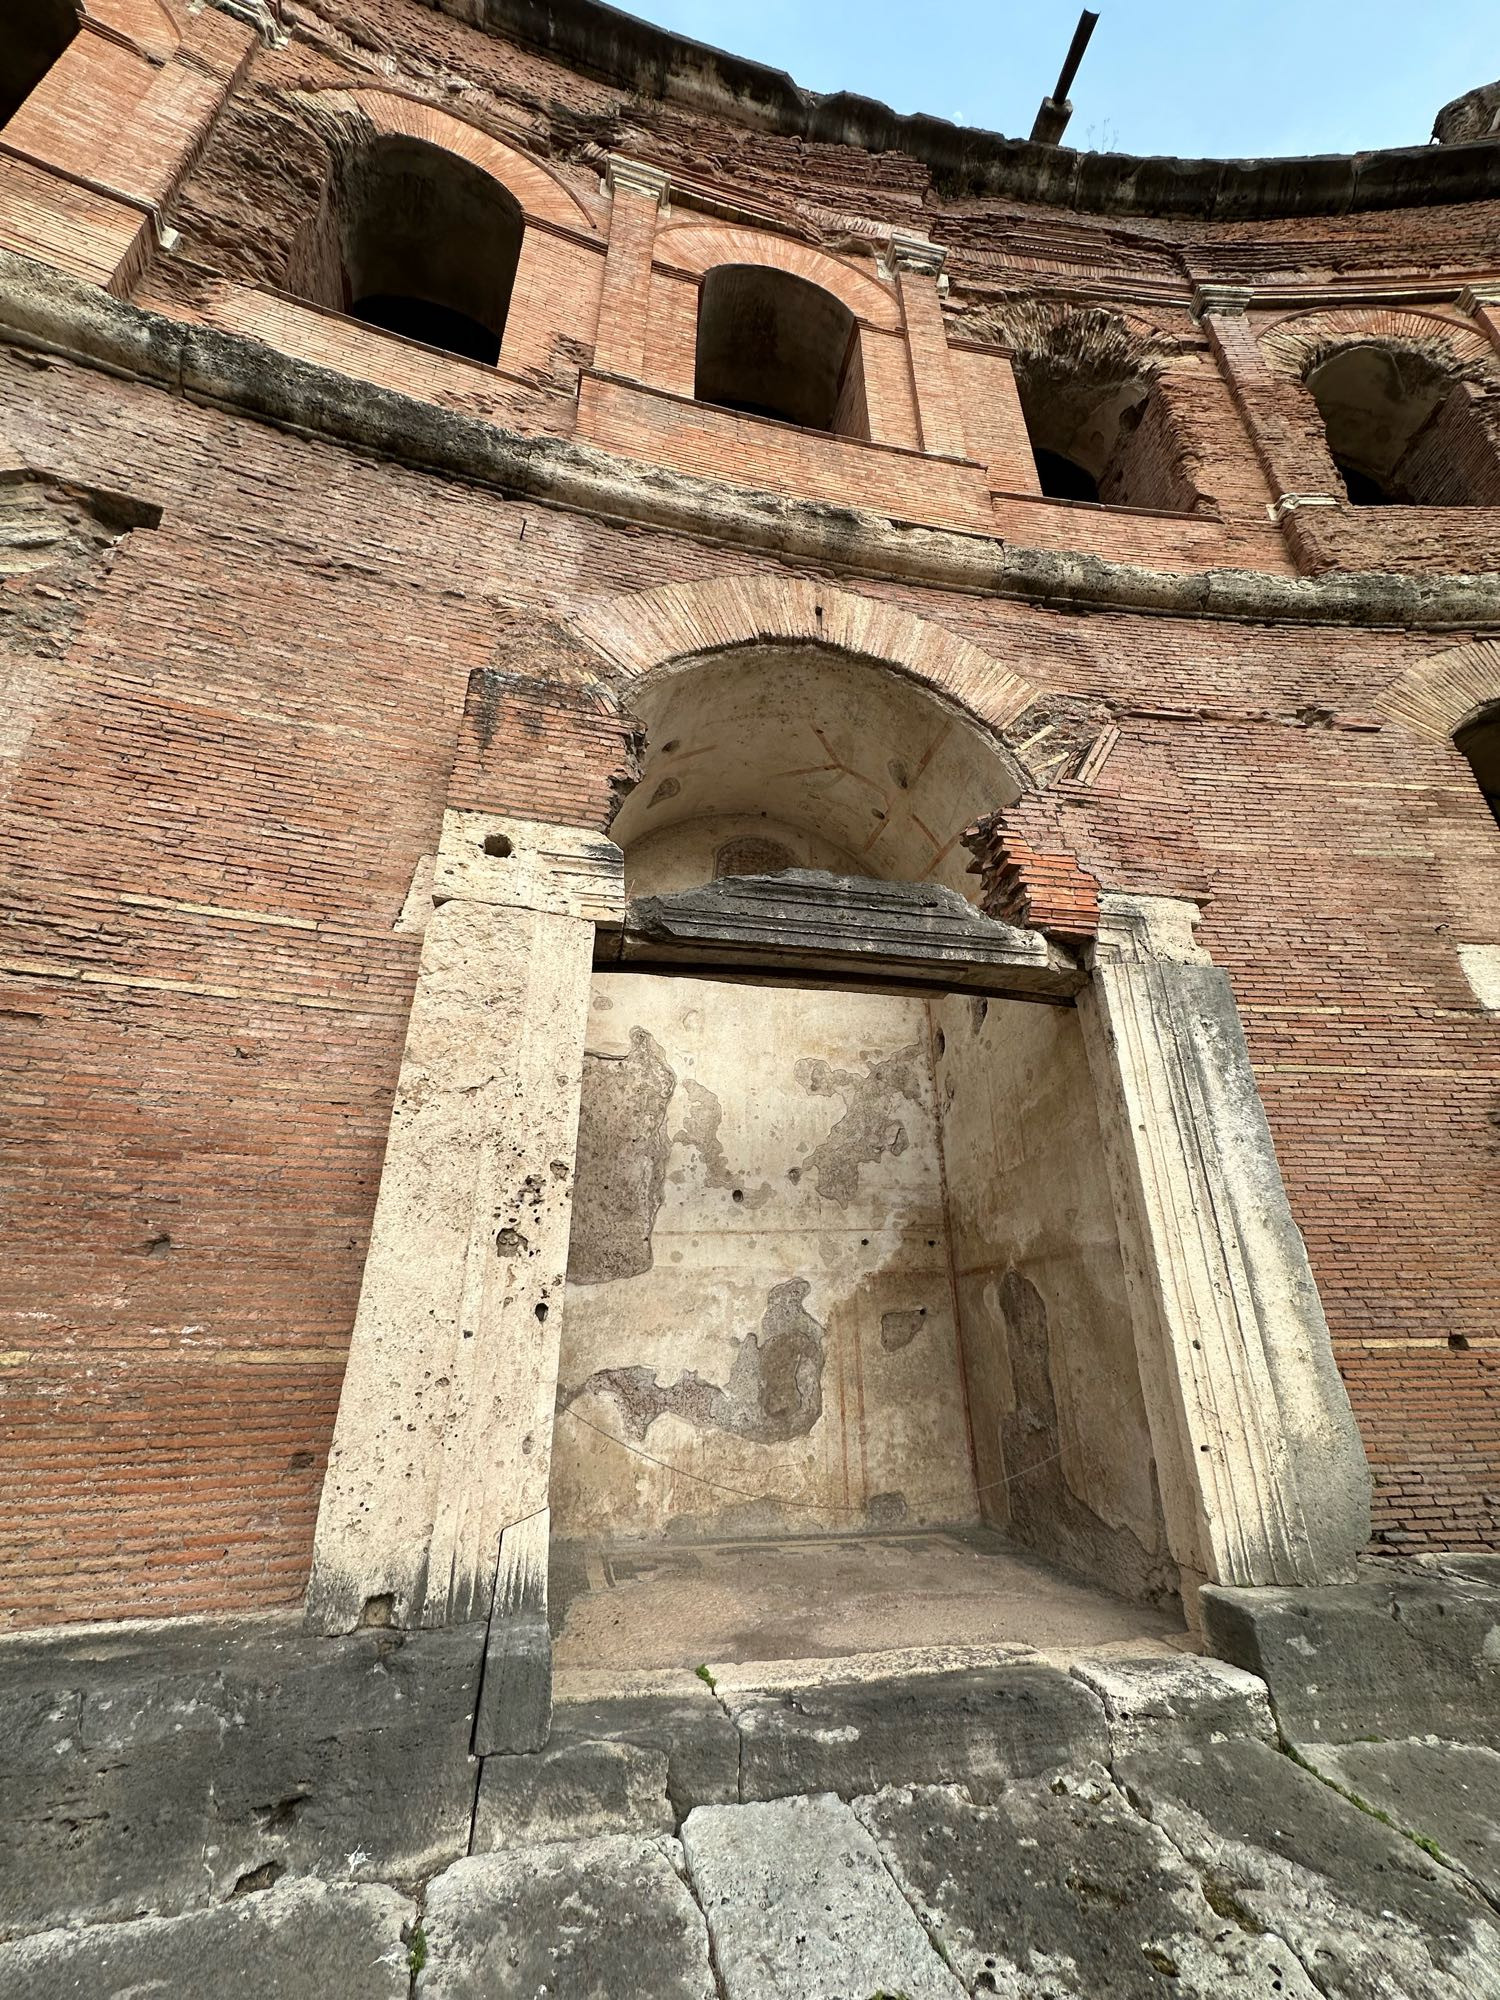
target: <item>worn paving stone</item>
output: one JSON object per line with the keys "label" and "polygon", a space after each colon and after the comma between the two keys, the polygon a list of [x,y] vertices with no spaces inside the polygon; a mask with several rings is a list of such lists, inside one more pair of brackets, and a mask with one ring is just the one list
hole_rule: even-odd
{"label": "worn paving stone", "polygon": [[890,1790],[855,1807],[913,1908],[920,1914],[967,1990],[1022,2000],[1148,2000],[1171,1993],[1190,2000],[1316,2000],[1316,1990],[1283,1939],[1253,1931],[1227,1911],[1211,1908],[1196,1874],[1162,1833],[1136,1814],[1103,1772],[1012,1784],[992,1804],[976,1805],[957,1787]]}
{"label": "worn paving stone", "polygon": [[1103,1702],[1114,1754],[1222,1737],[1251,1737],[1273,1742],[1276,1733],[1266,1685],[1252,1674],[1214,1658],[1109,1655],[1075,1662],[1070,1671]]}
{"label": "worn paving stone", "polygon": [[704,1919],[679,1871],[682,1854],[672,1840],[636,1835],[587,1839],[459,1860],[429,1884],[423,1921],[426,1960],[414,1986],[417,2000],[619,2000],[636,1995],[656,2000],[716,2000]]}
{"label": "worn paving stone", "polygon": [[64,1931],[47,1931],[0,1947],[0,1992],[24,2000],[181,2000],[210,1995],[216,2000],[404,2000],[409,1990],[409,1948],[402,1931],[416,1920],[416,1906],[389,1887],[333,1885],[299,1878],[212,1909]]}
{"label": "worn paving stone", "polygon": [[668,1754],[626,1742],[584,1740],[550,1744],[545,1752],[524,1756],[495,1756],[485,1759],[474,1823],[473,1852],[485,1853],[558,1840],[574,1840],[610,1833],[673,1833],[676,1823],[667,1790]]}
{"label": "worn paving stone", "polygon": [[1500,1753],[1486,1747],[1421,1740],[1307,1746],[1304,1755],[1321,1775],[1389,1817],[1410,1835],[1434,1843],[1445,1859],[1500,1905]]}
{"label": "worn paving stone", "polygon": [[1500,1994],[1500,1921],[1458,1877],[1429,1858],[1408,1838],[1359,1810],[1290,1758],[1259,1742],[1213,1744],[1166,1754],[1143,1753],[1117,1760],[1115,1774],[1130,1796],[1204,1877],[1211,1899],[1285,1938],[1329,2000],[1495,2000]]}
{"label": "worn paving stone", "polygon": [[1102,1703],[1080,1681],[1051,1666],[1032,1664],[881,1682],[812,1687],[752,1698],[734,1710],[741,1737],[741,1797],[759,1801],[827,1790],[849,1799],[890,1785],[960,1783],[981,1791],[1010,1779],[1106,1760],[1109,1750]]}
{"label": "worn paving stone", "polygon": [[682,1832],[689,1869],[712,1934],[715,1959],[727,2000],[867,2000],[873,1995],[905,1996],[905,2000],[959,2000],[964,1991],[936,1951],[885,1867],[870,1835],[847,1805],[828,1795],[748,1805],[700,1808],[689,1817]]}

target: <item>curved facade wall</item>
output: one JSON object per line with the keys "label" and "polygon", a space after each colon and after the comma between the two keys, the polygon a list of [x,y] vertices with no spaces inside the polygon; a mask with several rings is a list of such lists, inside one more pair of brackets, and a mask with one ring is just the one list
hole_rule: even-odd
{"label": "curved facade wall", "polygon": [[[522,9],[491,8],[484,26],[409,0],[350,0],[312,14],[110,0],[9,122],[0,170],[6,649],[13,670],[0,837],[17,892],[3,974],[13,1213],[1,1390],[14,1480],[5,1614],[17,1623],[281,1605],[304,1590],[446,814],[474,811],[606,837],[639,759],[629,689],[640,674],[733,646],[825,646],[927,683],[965,729],[995,732],[1010,772],[962,860],[964,825],[925,827],[924,871],[1086,960],[1111,896],[1197,905],[1197,944],[1229,975],[1284,1178],[1376,1483],[1375,1531],[1385,1549],[1494,1546],[1500,1489],[1494,1093],[1500,1058],[1500,832],[1453,734],[1500,700],[1500,144],[1343,163],[1102,163],[786,94],[728,62],[564,8],[540,47]],[[523,223],[496,365],[419,344],[352,318],[341,208],[363,152],[382,136],[446,150],[498,184]],[[694,398],[704,275],[756,264],[819,288],[843,337],[830,429]],[[1362,345],[1422,382],[1421,435],[1401,433],[1402,496],[1372,505],[1336,461],[1309,376]],[[1044,498],[1034,444],[1084,466],[1098,502]],[[869,811],[906,823],[913,773],[869,772]],[[808,858],[856,851],[844,806],[834,833],[807,820]],[[648,783],[674,776],[653,743]]]}

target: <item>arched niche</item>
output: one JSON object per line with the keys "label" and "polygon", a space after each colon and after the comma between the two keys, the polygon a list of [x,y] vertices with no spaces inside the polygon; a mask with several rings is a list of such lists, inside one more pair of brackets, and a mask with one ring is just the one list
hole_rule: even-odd
{"label": "arched niche", "polygon": [[708,270],[702,279],[698,318],[694,393],[697,400],[813,429],[860,437],[869,437],[857,321],[847,305],[821,286],[790,272],[762,265],[724,264]]}
{"label": "arched niche", "polygon": [[79,31],[80,14],[74,0],[11,0],[3,30],[0,34],[0,128],[8,123],[57,62]]}
{"label": "arched niche", "polygon": [[647,673],[630,691],[629,706],[646,728],[643,776],[618,813],[611,836],[626,854],[627,887],[635,894],[670,893],[728,875],[802,868],[888,880],[940,883],[972,898],[975,888],[960,834],[979,814],[1014,801],[1021,789],[1016,767],[998,737],[929,686],[883,663],[814,644],[761,641],[676,661]]}
{"label": "arched niche", "polygon": [[360,150],[346,168],[340,206],[346,305],[352,316],[390,332],[491,365],[498,360],[524,233],[522,209],[505,187],[473,163],[424,140],[406,135],[384,135]]}
{"label": "arched niche", "polygon": [[1321,417],[1329,450],[1353,504],[1462,504],[1470,497],[1460,470],[1449,460],[1431,467],[1419,466],[1419,441],[1455,388],[1451,370],[1427,353],[1368,340],[1343,347],[1313,366],[1305,378]]}
{"label": "arched niche", "polygon": [[1467,761],[1477,784],[1496,819],[1500,823],[1500,701],[1482,709],[1454,730],[1453,742]]}

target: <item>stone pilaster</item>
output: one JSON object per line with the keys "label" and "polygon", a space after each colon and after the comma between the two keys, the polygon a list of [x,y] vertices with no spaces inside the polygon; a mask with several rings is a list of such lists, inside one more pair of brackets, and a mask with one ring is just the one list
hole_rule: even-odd
{"label": "stone pilaster", "polygon": [[1340,482],[1327,451],[1311,441],[1307,422],[1299,424],[1282,400],[1296,386],[1280,382],[1265,365],[1248,314],[1254,296],[1247,288],[1203,283],[1194,290],[1193,311],[1209,342],[1272,490],[1272,516],[1290,532],[1299,508],[1335,505],[1343,498]]}
{"label": "stone pilaster", "polygon": [[950,361],[938,285],[946,253],[939,245],[899,230],[891,235],[890,260],[901,301],[923,451],[955,457],[965,457],[967,448],[959,402]]}
{"label": "stone pilaster", "polygon": [[[624,904],[620,852],[596,833],[450,810],[443,826],[418,977],[359,1305],[319,1515],[307,1601],[308,1621],[332,1632],[371,1622],[436,1626],[490,1613],[503,1534],[526,1523],[527,1576],[545,1539],[551,1441],[580,1084],[596,921],[618,921]],[[535,1579],[511,1591],[536,1611]]]}
{"label": "stone pilaster", "polygon": [[1369,1475],[1302,1240],[1292,1218],[1228,980],[1191,941],[1195,906],[1162,899],[1104,896],[1092,980],[1078,1002],[1097,1093],[1169,1537],[1186,1584],[1288,1585],[1331,1581],[1347,1573],[1369,1533]]}
{"label": "stone pilaster", "polygon": [[611,155],[605,179],[612,196],[611,218],[594,360],[597,370],[634,379],[642,377],[649,315],[652,260],[658,216],[669,198],[669,177],[660,169]]}

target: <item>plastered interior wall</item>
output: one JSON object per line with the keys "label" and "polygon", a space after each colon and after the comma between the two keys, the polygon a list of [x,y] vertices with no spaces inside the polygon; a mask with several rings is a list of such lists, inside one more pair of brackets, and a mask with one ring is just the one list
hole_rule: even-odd
{"label": "plastered interior wall", "polygon": [[[591,1007],[565,1308],[552,1491],[554,1536],[618,1538],[851,1528],[975,1520],[977,1507],[953,1314],[926,1004],[921,998],[745,985],[642,974],[597,974]],[[666,1471],[610,1440],[623,1439],[682,1472]]]}
{"label": "plastered interior wall", "polygon": [[932,1001],[935,1067],[956,1295],[982,1516],[1036,1550],[1127,1595],[1161,1603],[1175,1594],[1176,1577],[1166,1552],[1150,1439],[1093,1091],[1076,1014],[1072,1009],[945,994]]}

